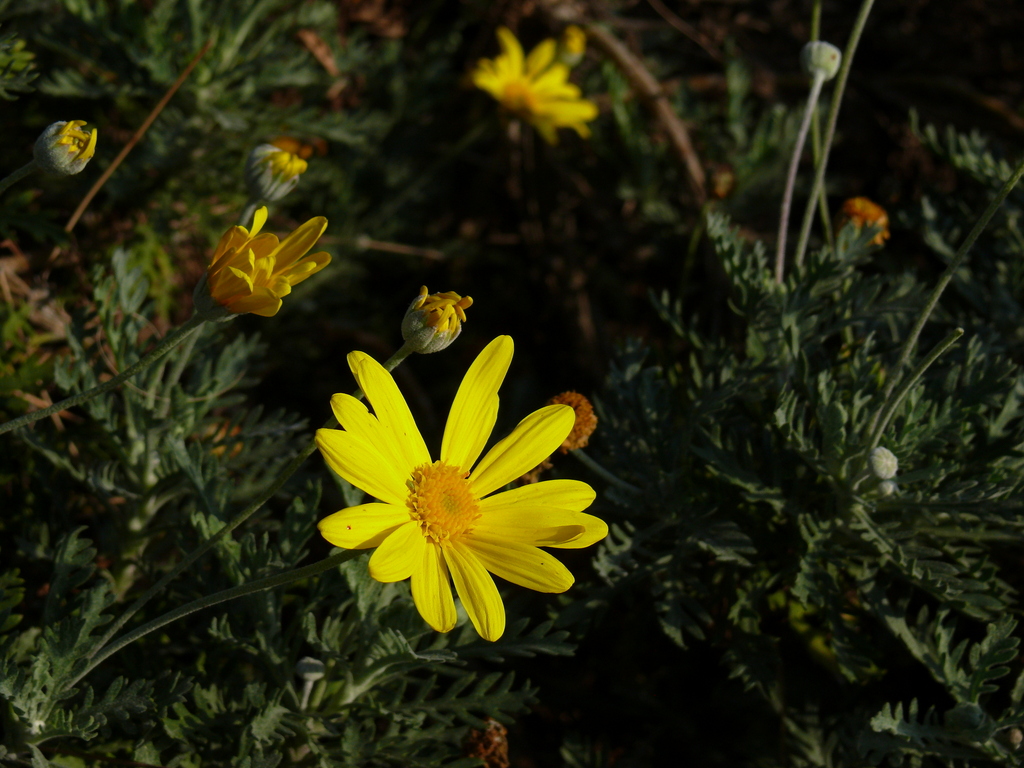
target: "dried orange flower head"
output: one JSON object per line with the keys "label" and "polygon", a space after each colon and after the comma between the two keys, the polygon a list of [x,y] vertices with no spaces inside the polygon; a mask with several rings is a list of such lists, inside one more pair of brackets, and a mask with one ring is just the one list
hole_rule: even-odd
{"label": "dried orange flower head", "polygon": [[573,429],[559,448],[563,454],[587,446],[590,437],[595,430],[598,421],[591,403],[585,396],[573,391],[568,391],[555,396],[548,401],[548,405],[559,404],[565,404],[573,408],[575,416],[575,423]]}
{"label": "dried orange flower head", "polygon": [[485,730],[472,730],[467,738],[465,746],[465,756],[479,759],[489,768],[509,768],[507,729],[499,722],[493,718],[487,718]]}
{"label": "dried orange flower head", "polygon": [[881,231],[871,240],[871,244],[881,246],[890,236],[888,215],[882,207],[865,197],[857,197],[848,199],[844,202],[840,213],[841,227],[850,224],[859,229],[866,225],[878,227]]}

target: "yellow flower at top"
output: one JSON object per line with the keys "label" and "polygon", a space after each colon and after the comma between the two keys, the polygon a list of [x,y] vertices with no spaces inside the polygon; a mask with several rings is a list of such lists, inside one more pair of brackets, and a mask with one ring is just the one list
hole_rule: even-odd
{"label": "yellow flower at top", "polygon": [[315,440],[328,465],[347,481],[379,500],[341,510],[318,523],[321,534],[333,545],[349,549],[377,548],[369,560],[369,574],[381,583],[411,579],[412,598],[422,618],[436,631],[447,632],[455,626],[457,616],[451,588],[452,581],[477,632],[486,640],[497,641],[506,627],[503,603],[491,575],[540,592],[561,593],[575,582],[569,570],[541,547],[584,548],[607,536],[604,521],[583,512],[596,497],[589,484],[567,479],[551,480],[496,493],[554,451],[571,431],[575,421],[572,407],[554,404],[535,411],[480,458],[497,418],[498,390],[511,363],[513,339],[501,335],[479,354],[462,381],[448,416],[438,461],[432,460],[409,409],[389,372],[366,354],[355,351],[348,356],[349,367],[373,408],[372,415],[361,401],[346,394],[334,394],[330,404],[342,429],[319,429]]}
{"label": "yellow flower at top", "polygon": [[849,224],[859,229],[866,225],[881,229],[869,243],[881,247],[890,236],[888,216],[886,210],[866,197],[856,197],[848,199],[844,202],[839,215],[840,227]]}
{"label": "yellow flower at top", "polygon": [[576,66],[582,60],[586,50],[586,34],[583,29],[575,25],[569,25],[564,29],[559,41],[558,50],[558,60],[571,68]]}
{"label": "yellow flower at top", "polygon": [[261,144],[253,149],[247,160],[245,172],[245,179],[249,195],[255,200],[278,201],[295,188],[301,175],[308,169],[308,162],[298,155],[272,144]]}
{"label": "yellow flower at top", "polygon": [[586,123],[596,118],[598,110],[594,103],[582,98],[579,88],[568,81],[569,67],[556,60],[558,45],[554,39],[547,39],[538,44],[526,58],[518,39],[506,27],[499,27],[496,33],[503,53],[493,59],[481,59],[471,74],[473,83],[490,94],[507,110],[532,124],[549,144],[557,144],[557,129],[564,127],[572,128],[584,139],[591,133]]}
{"label": "yellow flower at top", "polygon": [[300,226],[280,242],[275,234],[259,233],[267,219],[267,208],[261,207],[255,212],[252,231],[240,226],[234,226],[223,235],[208,268],[207,277],[209,295],[218,304],[232,314],[251,313],[266,317],[274,316],[280,310],[282,297],[289,294],[292,287],[324,268],[330,261],[330,256],[325,251],[305,256],[322,234],[328,224],[324,217],[315,217]]}

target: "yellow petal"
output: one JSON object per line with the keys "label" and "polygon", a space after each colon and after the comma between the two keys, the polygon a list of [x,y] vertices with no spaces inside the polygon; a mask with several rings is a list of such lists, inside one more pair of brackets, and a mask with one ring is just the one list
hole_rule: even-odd
{"label": "yellow petal", "polygon": [[475,522],[473,530],[488,538],[536,546],[567,546],[587,533],[586,520],[579,518],[580,514],[566,510],[547,507],[527,507],[498,513],[485,513]]}
{"label": "yellow petal", "polygon": [[497,414],[498,401],[497,392],[506,374],[512,358],[514,345],[510,336],[499,336],[487,345],[478,356],[463,379],[452,405],[445,429],[441,451],[441,461],[468,471],[481,453],[493,428]]}
{"label": "yellow petal", "polygon": [[455,586],[470,619],[480,636],[489,641],[495,641],[502,636],[505,626],[505,613],[503,603],[493,580],[481,562],[470,549],[460,542],[456,542],[442,549]]}
{"label": "yellow petal", "polygon": [[557,44],[555,40],[550,38],[543,41],[532,50],[526,60],[525,65],[526,76],[531,79],[538,75],[551,65],[554,60],[556,54]]}
{"label": "yellow petal", "polygon": [[397,468],[405,465],[405,460],[391,432],[383,427],[375,416],[370,413],[364,403],[345,393],[336,393],[331,400],[331,409],[343,429],[359,437],[377,448],[390,466]]}
{"label": "yellow petal", "polygon": [[518,40],[510,30],[506,27],[502,26],[495,30],[505,59],[505,64],[508,68],[509,72],[517,76],[522,74],[523,70],[523,50]]}
{"label": "yellow petal", "polygon": [[412,597],[419,613],[426,623],[438,632],[448,632],[455,626],[457,615],[449,581],[447,568],[439,546],[428,542],[423,548],[420,561],[415,565],[411,578]]}
{"label": "yellow petal", "polygon": [[268,211],[266,206],[262,206],[254,212],[253,224],[249,234],[250,237],[255,237],[260,231],[264,225],[268,217]]}
{"label": "yellow petal", "polygon": [[327,221],[325,217],[319,216],[311,219],[298,227],[283,240],[273,254],[276,258],[278,274],[287,269],[296,261],[309,251],[326,229]]}
{"label": "yellow petal", "polygon": [[406,402],[390,373],[376,361],[361,351],[348,354],[348,362],[357,382],[367,397],[380,424],[390,432],[396,454],[402,457],[403,464],[394,468],[407,477],[415,467],[431,462],[430,456]]}
{"label": "yellow petal", "polygon": [[519,423],[512,433],[494,446],[481,460],[469,478],[474,496],[479,499],[526,473],[538,465],[560,445],[573,428],[576,415],[571,407],[559,404],[544,407],[529,415]]}
{"label": "yellow petal", "polygon": [[585,548],[605,538],[608,533],[608,527],[606,522],[595,516],[582,512],[578,512],[573,514],[575,522],[583,527],[584,531],[579,537],[564,541],[544,545],[557,548],[574,549]]}
{"label": "yellow petal", "polygon": [[377,546],[398,527],[411,519],[408,507],[378,503],[369,503],[347,508],[328,516],[318,523],[319,531],[326,540],[335,546],[347,549],[363,549]]}
{"label": "yellow petal", "polygon": [[330,263],[331,257],[327,252],[319,252],[311,255],[294,265],[283,274],[290,285],[296,285],[320,271]]}
{"label": "yellow petal", "polygon": [[483,566],[492,573],[501,578],[523,587],[544,593],[562,593],[574,584],[574,578],[567,568],[551,554],[532,546],[490,538],[474,531],[463,536],[461,540]]}
{"label": "yellow petal", "polygon": [[249,296],[232,299],[227,306],[230,311],[237,314],[250,313],[265,317],[272,317],[276,315],[282,305],[281,299],[273,295],[269,289],[256,287],[253,294]]}
{"label": "yellow petal", "polygon": [[514,513],[530,505],[562,509],[577,512],[589,507],[596,497],[594,490],[587,483],[568,479],[555,479],[521,486],[479,501],[479,507],[486,517],[493,513],[509,512]]}
{"label": "yellow petal", "polygon": [[396,529],[384,539],[371,556],[368,564],[370,576],[378,581],[386,583],[401,581],[410,577],[423,558],[422,549],[429,547],[418,522],[411,520]]}
{"label": "yellow petal", "polygon": [[330,429],[318,429],[316,435],[316,443],[331,469],[354,485],[380,500],[399,506],[404,505],[409,491],[405,484],[408,474],[398,474],[394,466],[386,461],[378,449],[372,444],[354,434],[342,430]]}

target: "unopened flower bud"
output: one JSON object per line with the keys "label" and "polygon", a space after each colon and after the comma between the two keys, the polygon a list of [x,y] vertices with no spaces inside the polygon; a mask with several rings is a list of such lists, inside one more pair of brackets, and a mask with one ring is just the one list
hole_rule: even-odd
{"label": "unopened flower bud", "polygon": [[295,671],[298,676],[307,682],[315,682],[323,678],[325,674],[325,664],[321,661],[312,657],[307,656],[299,660],[296,664]]}
{"label": "unopened flower bud", "polygon": [[87,122],[80,120],[56,122],[47,127],[35,142],[33,154],[36,165],[46,172],[58,175],[73,175],[81,172],[94,155],[97,141],[97,131],[94,127],[89,133],[81,129]]}
{"label": "unopened flower bud", "polygon": [[841,51],[835,46],[829,43],[821,41],[813,41],[806,44],[802,49],[800,57],[802,67],[808,76],[813,77],[820,74],[825,81],[833,79],[838,72],[842,58]]}
{"label": "unopened flower bud", "polygon": [[245,180],[249,194],[253,199],[270,202],[279,200],[293,190],[298,183],[300,175],[305,172],[308,166],[306,160],[272,144],[261,144],[252,150],[247,160],[245,172]]}
{"label": "unopened flower bud", "polygon": [[869,464],[872,474],[877,478],[881,480],[889,480],[896,476],[898,469],[898,459],[889,449],[879,446],[872,450],[869,456]]}
{"label": "unopened flower bud", "polygon": [[885,480],[880,482],[877,489],[879,494],[883,497],[888,497],[893,495],[898,492],[898,484],[892,480]]}
{"label": "unopened flower bud", "polygon": [[461,332],[461,324],[467,320],[465,310],[474,303],[470,296],[463,297],[453,291],[428,295],[427,289],[424,285],[420,290],[420,295],[410,304],[402,323],[402,337],[417,353],[426,354],[442,350],[451,344]]}
{"label": "unopened flower bud", "polygon": [[568,25],[559,39],[556,57],[558,62],[563,64],[571,69],[580,63],[584,56],[586,48],[586,33],[579,27],[575,25]]}
{"label": "unopened flower bud", "polygon": [[878,233],[871,239],[870,244],[882,246],[886,240],[890,238],[889,221],[886,210],[866,197],[856,197],[845,200],[837,217],[838,221],[837,230],[849,225],[860,229],[865,226],[871,226],[879,229]]}

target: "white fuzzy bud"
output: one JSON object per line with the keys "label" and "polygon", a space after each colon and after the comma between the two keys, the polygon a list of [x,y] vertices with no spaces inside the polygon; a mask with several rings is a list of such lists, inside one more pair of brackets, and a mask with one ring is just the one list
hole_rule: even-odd
{"label": "white fuzzy bud", "polygon": [[81,172],[94,155],[97,141],[97,132],[95,128],[88,132],[80,130],[87,122],[80,120],[56,122],[47,127],[35,142],[33,153],[35,164],[46,172],[57,175],[73,175]]}
{"label": "white fuzzy bud", "polygon": [[825,81],[833,79],[838,72],[842,59],[841,51],[835,46],[829,43],[821,41],[813,41],[808,43],[803,47],[800,57],[802,67],[808,76],[813,77],[820,74]]}
{"label": "white fuzzy bud", "polygon": [[884,480],[879,483],[878,488],[878,493],[883,497],[891,496],[898,492],[898,484],[891,480]]}
{"label": "white fuzzy bud", "polygon": [[872,450],[869,456],[869,465],[872,473],[878,480],[889,480],[896,476],[898,469],[898,459],[889,449],[879,446]]}
{"label": "white fuzzy bud", "polygon": [[248,193],[252,199],[271,202],[279,200],[292,191],[298,183],[300,175],[305,172],[308,166],[307,162],[299,156],[271,144],[262,144],[253,149],[250,153],[246,163],[245,178]]}

